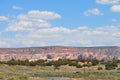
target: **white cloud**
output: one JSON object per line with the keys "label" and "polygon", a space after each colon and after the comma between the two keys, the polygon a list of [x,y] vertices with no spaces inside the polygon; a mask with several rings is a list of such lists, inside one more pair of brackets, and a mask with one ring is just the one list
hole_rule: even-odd
{"label": "white cloud", "polygon": [[60,18],[62,17],[58,14],[53,12],[45,11],[31,10],[33,11],[29,11],[28,14],[29,17],[35,19],[39,18],[42,19],[53,19]]}
{"label": "white cloud", "polygon": [[33,11],[29,11],[28,14],[24,15],[25,14],[21,14],[17,16],[17,20],[9,24],[6,30],[7,31],[32,31],[39,30],[41,28],[47,28],[51,27],[51,24],[46,21],[49,19],[53,19],[60,18],[62,17],[58,14],[53,12],[44,11],[32,10]]}
{"label": "white cloud", "polygon": [[68,40],[66,41],[67,43],[72,45],[76,44],[85,45],[89,45],[93,43],[89,40],[85,39],[80,39],[78,40]]}
{"label": "white cloud", "polygon": [[18,21],[20,22],[16,22],[11,24],[7,27],[6,31],[34,31],[40,28],[50,27],[52,25],[46,22],[36,21],[35,22],[29,21]]}
{"label": "white cloud", "polygon": [[0,21],[7,21],[9,19],[5,16],[0,16]]}
{"label": "white cloud", "polygon": [[120,37],[120,32],[115,32],[117,33],[113,33],[112,36],[119,37]]}
{"label": "white cloud", "polygon": [[97,0],[95,1],[99,4],[119,4],[120,2],[120,0]]}
{"label": "white cloud", "polygon": [[32,10],[30,11],[29,11],[27,15],[22,14],[18,15],[18,19],[23,20],[30,20],[28,19],[32,20],[36,20],[41,19],[39,20],[43,19],[41,20],[47,20],[60,18],[62,17],[58,14],[53,12],[47,11],[42,11],[36,10]]}
{"label": "white cloud", "polygon": [[107,4],[111,4],[112,5],[111,10],[113,12],[120,12],[120,0],[96,0],[96,3],[101,4],[105,4],[103,5]]}
{"label": "white cloud", "polygon": [[13,8],[11,9],[18,10],[22,10],[23,8],[15,5],[11,7]]}
{"label": "white cloud", "polygon": [[46,34],[48,35],[53,34],[59,35],[60,34],[68,34],[76,32],[76,30],[71,30],[67,28],[63,27],[49,27],[51,28],[46,28],[40,29],[35,32],[32,32],[32,34],[38,34],[38,36],[42,34],[45,35],[43,34],[47,35]]}
{"label": "white cloud", "polygon": [[99,9],[95,8],[94,9],[90,9],[84,12],[84,15],[87,16],[95,15],[100,16],[98,15],[103,15],[103,13],[101,13]]}
{"label": "white cloud", "polygon": [[76,29],[80,30],[86,30],[90,29],[86,26],[81,26]]}
{"label": "white cloud", "polygon": [[[44,46],[55,45],[78,46],[96,46],[103,45],[101,46],[116,45],[120,45],[119,40],[120,42],[120,26],[106,26],[95,28],[91,28],[87,26],[80,26],[74,29],[70,29],[65,27],[53,27],[52,24],[48,23],[48,19],[53,19],[60,18],[50,14],[46,15],[46,14],[41,17],[42,16],[37,15],[33,17],[29,16],[32,14],[28,14],[22,14],[18,15],[14,22],[10,23],[9,24],[5,31],[1,33],[0,38],[0,43],[1,47],[22,47],[39,46]],[[6,33],[4,34],[8,34],[12,35],[10,37],[2,35],[2,34]],[[52,12],[51,12],[53,14],[57,14]],[[41,12],[43,11],[38,11]],[[50,17],[47,16],[49,15]],[[49,18],[46,18],[47,17]]]}
{"label": "white cloud", "polygon": [[111,7],[111,11],[116,12],[120,12],[120,5],[114,5]]}
{"label": "white cloud", "polygon": [[12,39],[10,40],[12,41],[7,41],[5,42],[9,42],[12,44],[8,44],[12,46],[13,45],[27,46],[27,47],[34,46],[41,46],[58,45],[65,45],[70,46],[68,45],[77,46],[97,46],[101,45],[103,46],[108,45],[106,46],[111,45],[120,45],[119,40],[120,40],[119,36],[120,38],[120,28],[117,26],[108,26],[96,28],[91,28],[82,26],[74,29],[72,29],[61,27],[52,27],[40,29],[34,31],[30,31],[30,32],[26,34],[22,33],[16,34],[16,36]]}

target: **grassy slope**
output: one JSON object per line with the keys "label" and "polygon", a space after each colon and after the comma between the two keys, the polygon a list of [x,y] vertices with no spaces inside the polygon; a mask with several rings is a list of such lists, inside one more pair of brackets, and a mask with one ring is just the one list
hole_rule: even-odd
{"label": "grassy slope", "polygon": [[[59,70],[54,70],[54,68],[52,67],[37,66],[33,67],[27,66],[13,66],[3,65],[4,64],[0,65],[0,80],[120,80],[120,70],[108,70],[110,71],[105,70],[101,70],[99,71],[95,69],[98,67],[92,67],[86,68],[86,71],[85,74],[83,68],[78,69],[80,68],[78,68],[66,66],[61,66]],[[61,77],[64,79],[58,79],[54,77]],[[103,65],[102,67],[104,67]],[[53,77],[55,78],[52,78]]]}

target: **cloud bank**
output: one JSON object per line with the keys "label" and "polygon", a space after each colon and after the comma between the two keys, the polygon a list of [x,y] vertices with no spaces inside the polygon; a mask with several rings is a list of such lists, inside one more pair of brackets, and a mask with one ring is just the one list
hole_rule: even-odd
{"label": "cloud bank", "polygon": [[[58,45],[75,46],[96,46],[113,45],[120,45],[119,40],[120,42],[120,26],[118,26],[112,25],[99,27],[95,28],[91,28],[88,26],[80,26],[76,28],[72,29],[70,29],[60,25],[59,27],[53,27],[51,23],[49,23],[49,20],[57,19],[61,18],[61,15],[57,13],[49,11],[44,11],[34,10],[30,10],[32,11],[27,11],[29,12],[25,14],[21,14],[17,15],[15,19],[11,19],[11,21],[5,29],[4,31],[0,31],[1,35],[0,33],[1,40],[0,38],[0,47],[24,47],[39,46],[43,46]],[[5,34],[9,34],[7,35],[5,37]],[[100,14],[99,12],[96,14]]]}

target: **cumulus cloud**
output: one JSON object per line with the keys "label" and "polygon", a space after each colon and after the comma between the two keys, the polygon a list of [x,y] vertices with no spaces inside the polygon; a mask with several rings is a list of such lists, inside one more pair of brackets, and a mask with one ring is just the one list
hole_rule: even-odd
{"label": "cumulus cloud", "polygon": [[58,14],[53,12],[45,11],[31,10],[33,11],[29,11],[25,16],[25,14],[21,14],[17,16],[17,20],[9,24],[7,28],[6,27],[6,31],[33,31],[37,30],[41,28],[47,28],[51,27],[51,24],[46,20],[53,19],[61,18],[62,17]]}
{"label": "cumulus cloud", "polygon": [[111,7],[111,11],[116,12],[120,12],[120,5],[114,5]]}
{"label": "cumulus cloud", "polygon": [[23,20],[42,20],[40,19],[44,20],[48,20],[60,18],[62,17],[58,14],[53,12],[47,11],[42,11],[36,10],[32,10],[28,12],[27,15],[22,14],[18,15],[18,19]]}
{"label": "cumulus cloud", "polygon": [[111,45],[120,45],[119,43],[120,37],[119,39],[120,35],[119,36],[120,32],[120,28],[116,26],[108,26],[95,28],[91,28],[82,26],[74,29],[71,29],[63,27],[52,27],[41,29],[35,30],[37,31],[32,31],[26,34],[20,33],[15,35],[15,36],[11,41],[10,43],[13,43],[8,45],[14,46],[12,45],[27,46],[27,47],[34,46],[44,46],[57,45],[78,46],[103,46],[108,45],[106,46]]}
{"label": "cumulus cloud", "polygon": [[120,2],[120,0],[97,0],[95,1],[99,4],[119,4]]}
{"label": "cumulus cloud", "polygon": [[[24,47],[39,46],[43,46],[58,45],[75,46],[95,46],[116,45],[120,45],[119,40],[120,42],[120,26],[106,26],[95,28],[91,28],[88,26],[80,26],[76,28],[72,29],[67,28],[62,26],[58,27],[53,27],[52,24],[48,23],[48,19],[55,19],[60,18],[60,16],[59,14],[53,12],[49,12],[47,16],[46,12],[45,15],[42,13],[43,16],[37,14],[42,14],[40,13],[45,11],[41,11],[37,12],[37,13],[36,16],[28,13],[32,11],[30,11],[26,14],[21,14],[17,16],[16,20],[14,20],[14,22],[8,24],[8,25],[5,31],[1,33],[0,38],[1,36],[0,43],[1,47]],[[3,38],[2,34],[9,34],[13,37],[4,36]],[[56,15],[56,14],[59,15],[59,17],[57,16]],[[52,16],[51,14],[52,13]],[[32,15],[34,16],[31,16]]]}
{"label": "cumulus cloud", "polygon": [[31,10],[33,11],[29,11],[28,13],[29,17],[35,19],[39,18],[44,19],[53,19],[60,18],[62,17],[58,14],[53,12],[45,11]]}
{"label": "cumulus cloud", "polygon": [[19,21],[14,23],[13,23],[9,25],[6,29],[6,31],[34,31],[40,28],[49,27],[52,25],[46,22],[36,21],[35,22],[29,21]]}
{"label": "cumulus cloud", "polygon": [[95,1],[99,4],[103,4],[106,5],[107,4],[111,4],[112,5],[111,10],[113,12],[120,12],[120,0],[97,0]]}
{"label": "cumulus cloud", "polygon": [[7,21],[9,19],[5,16],[0,16],[0,21]]}
{"label": "cumulus cloud", "polygon": [[84,12],[84,15],[87,16],[95,15],[100,16],[98,15],[103,15],[102,11],[101,13],[100,10],[97,8],[93,8],[95,9],[90,9]]}
{"label": "cumulus cloud", "polygon": [[17,10],[22,10],[24,8],[14,5],[13,4],[12,9]]}

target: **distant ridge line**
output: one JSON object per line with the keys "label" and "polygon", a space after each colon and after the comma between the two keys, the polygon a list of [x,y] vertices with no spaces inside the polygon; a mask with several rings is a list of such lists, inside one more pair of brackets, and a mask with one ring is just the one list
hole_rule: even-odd
{"label": "distant ridge line", "polygon": [[0,48],[0,61],[4,61],[7,60],[7,61],[12,59],[21,60],[25,60],[27,59],[31,61],[42,59],[48,59],[52,60],[63,59],[81,59],[79,60],[86,59],[90,59],[105,60],[109,60],[120,59],[120,47],[116,46],[108,46],[86,47],[80,47],[64,46],[44,46],[40,47],[32,47],[16,48]]}
{"label": "distant ridge line", "polygon": [[64,47],[77,48],[90,48],[103,47],[120,47],[120,46],[85,46],[87,47],[83,46],[62,46],[58,45],[60,46],[56,45],[58,46],[42,46],[30,47],[13,47],[9,48],[11,47],[5,48],[6,47],[2,48],[0,46],[0,49],[14,49],[14,48],[16,49],[21,48],[19,49],[28,48],[37,48],[50,47]]}

